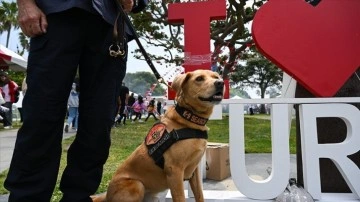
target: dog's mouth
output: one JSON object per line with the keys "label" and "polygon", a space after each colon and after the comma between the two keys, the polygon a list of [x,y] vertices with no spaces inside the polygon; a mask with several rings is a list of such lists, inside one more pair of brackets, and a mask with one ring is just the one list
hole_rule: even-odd
{"label": "dog's mouth", "polygon": [[212,96],[208,97],[203,97],[199,96],[199,98],[201,101],[214,102],[216,104],[218,104],[223,98],[224,87],[224,83],[223,80],[219,79],[214,82],[215,89],[215,93]]}
{"label": "dog's mouth", "polygon": [[217,92],[211,96],[209,97],[200,97],[198,98],[202,101],[214,102],[218,102],[222,101],[223,97],[223,93],[222,91],[220,92],[221,91]]}

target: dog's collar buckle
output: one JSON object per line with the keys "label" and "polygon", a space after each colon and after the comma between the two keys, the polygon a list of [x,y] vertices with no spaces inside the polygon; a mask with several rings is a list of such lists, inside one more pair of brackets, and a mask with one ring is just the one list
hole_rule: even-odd
{"label": "dog's collar buckle", "polygon": [[182,117],[187,120],[198,125],[203,126],[207,123],[208,120],[209,119],[198,116],[191,111],[185,108],[178,105],[176,105],[175,108],[176,112]]}

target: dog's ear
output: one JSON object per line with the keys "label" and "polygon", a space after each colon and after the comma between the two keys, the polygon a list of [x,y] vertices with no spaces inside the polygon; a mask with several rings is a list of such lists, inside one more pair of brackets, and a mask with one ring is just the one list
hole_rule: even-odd
{"label": "dog's ear", "polygon": [[173,90],[174,90],[179,94],[184,83],[190,78],[191,74],[192,73],[185,73],[187,74],[183,74],[177,75],[173,81],[171,86]]}

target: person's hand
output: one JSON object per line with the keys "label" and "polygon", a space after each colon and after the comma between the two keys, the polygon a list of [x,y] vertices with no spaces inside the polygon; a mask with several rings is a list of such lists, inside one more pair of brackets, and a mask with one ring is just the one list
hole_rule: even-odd
{"label": "person's hand", "polygon": [[134,4],[133,0],[119,0],[121,4],[122,5],[125,12],[129,13],[132,9]]}
{"label": "person's hand", "polygon": [[46,33],[47,26],[48,26],[46,17],[44,13],[38,8],[34,0],[17,0],[18,8],[18,21],[21,28],[24,34],[29,37],[32,37],[40,35]]}

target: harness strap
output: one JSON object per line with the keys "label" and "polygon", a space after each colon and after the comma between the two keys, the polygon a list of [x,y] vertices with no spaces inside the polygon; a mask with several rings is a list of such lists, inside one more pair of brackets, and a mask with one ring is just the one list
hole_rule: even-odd
{"label": "harness strap", "polygon": [[196,129],[184,128],[185,129],[174,130],[169,133],[166,130],[165,132],[161,139],[156,143],[152,145],[147,145],[148,147],[148,151],[149,155],[153,158],[155,162],[160,168],[164,169],[164,159],[163,155],[166,150],[177,141],[183,140],[191,138],[198,138],[207,139],[208,137],[207,131],[197,130]]}

